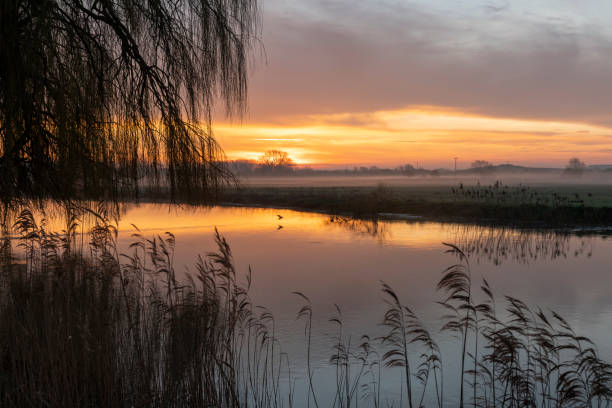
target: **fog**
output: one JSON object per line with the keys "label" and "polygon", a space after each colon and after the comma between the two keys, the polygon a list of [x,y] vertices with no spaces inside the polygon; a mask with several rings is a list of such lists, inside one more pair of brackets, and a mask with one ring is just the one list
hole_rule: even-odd
{"label": "fog", "polygon": [[455,186],[461,183],[465,185],[475,185],[479,183],[483,185],[492,184],[499,181],[507,185],[552,186],[583,186],[587,185],[612,186],[612,172],[591,172],[578,176],[567,176],[561,170],[542,173],[496,173],[483,175],[479,174],[465,174],[434,176],[373,175],[344,175],[292,176],[257,176],[241,177],[241,183],[247,187],[355,187],[360,186],[364,187],[377,186],[381,184],[389,186]]}

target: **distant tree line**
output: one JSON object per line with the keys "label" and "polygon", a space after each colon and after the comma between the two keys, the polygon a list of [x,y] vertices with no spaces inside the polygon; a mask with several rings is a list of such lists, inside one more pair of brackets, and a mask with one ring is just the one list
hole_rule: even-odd
{"label": "distant tree line", "polygon": [[296,165],[286,152],[278,150],[268,150],[257,160],[237,160],[226,162],[230,171],[239,176],[244,175],[256,174],[261,175],[288,175],[293,173],[296,169]]}
{"label": "distant tree line", "polygon": [[434,175],[434,176],[451,172],[445,169],[429,170],[420,168],[416,168],[410,164],[402,165],[392,168],[384,168],[376,166],[355,166],[351,168],[341,169],[314,169],[309,166],[299,166],[292,160],[288,153],[280,150],[269,150],[264,153],[256,160],[248,160],[244,159],[229,161],[226,164],[229,170],[238,176],[259,175],[270,175],[274,176],[293,175]]}
{"label": "distant tree line", "polygon": [[[288,153],[280,150],[268,150],[256,160],[239,160],[229,161],[225,163],[230,171],[239,176],[255,176],[259,175],[278,176],[286,176],[290,175],[299,176],[334,176],[366,176],[389,175],[420,176],[428,176],[432,177],[455,174],[453,170],[443,168],[435,169],[426,169],[408,164],[386,168],[375,166],[358,166],[342,169],[315,169],[307,165],[298,165],[290,158]],[[612,165],[588,166],[578,158],[571,158],[564,169],[546,168],[537,168],[518,166],[507,164],[495,165],[487,160],[476,160],[472,162],[469,169],[457,170],[461,174],[490,175],[499,172],[556,172],[566,176],[579,176],[586,172],[612,173]]]}

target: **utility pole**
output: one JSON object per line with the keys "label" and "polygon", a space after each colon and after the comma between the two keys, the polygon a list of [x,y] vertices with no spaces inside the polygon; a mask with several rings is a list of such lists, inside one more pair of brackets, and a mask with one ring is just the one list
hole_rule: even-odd
{"label": "utility pole", "polygon": [[458,157],[454,157],[453,160],[454,158],[454,172],[456,175],[457,169],[457,163]]}

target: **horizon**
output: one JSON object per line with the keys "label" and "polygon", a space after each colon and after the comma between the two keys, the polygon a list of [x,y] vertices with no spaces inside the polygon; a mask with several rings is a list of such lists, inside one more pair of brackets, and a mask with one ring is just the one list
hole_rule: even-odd
{"label": "horizon", "polygon": [[[435,167],[424,166],[419,163],[399,163],[379,166],[374,164],[370,165],[364,164],[338,163],[339,164],[318,163],[314,164],[292,162],[290,166],[296,169],[304,170],[309,169],[316,171],[349,171],[365,169],[370,170],[395,170],[407,165],[412,166],[414,170],[420,170],[429,171],[442,170],[452,172],[455,170],[453,161],[449,166]],[[501,163],[490,162],[486,165],[482,165],[474,166],[474,162],[466,163],[462,163],[458,160],[457,165],[457,171],[475,170],[488,168],[511,167],[522,168],[528,170],[549,170],[562,171],[567,169],[568,164],[567,162],[559,166],[536,166],[522,165],[512,162],[499,162]],[[584,163],[584,170],[598,170],[612,168],[612,162],[597,164]],[[249,158],[243,158],[227,159],[226,163],[241,162],[248,163],[254,165],[262,164],[261,157],[253,159]]]}

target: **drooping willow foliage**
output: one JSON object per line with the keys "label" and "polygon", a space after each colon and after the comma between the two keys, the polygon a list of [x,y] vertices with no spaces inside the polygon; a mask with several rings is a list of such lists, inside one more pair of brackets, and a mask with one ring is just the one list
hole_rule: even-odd
{"label": "drooping willow foliage", "polygon": [[257,0],[0,0],[0,197],[5,201],[17,198],[80,198],[113,200],[139,197],[146,189],[166,193],[171,196],[195,200],[211,199],[223,184],[232,179],[222,165],[222,153],[211,133],[211,114],[214,100],[224,101],[227,114],[239,114],[243,111],[246,93],[247,56],[258,28]]}

